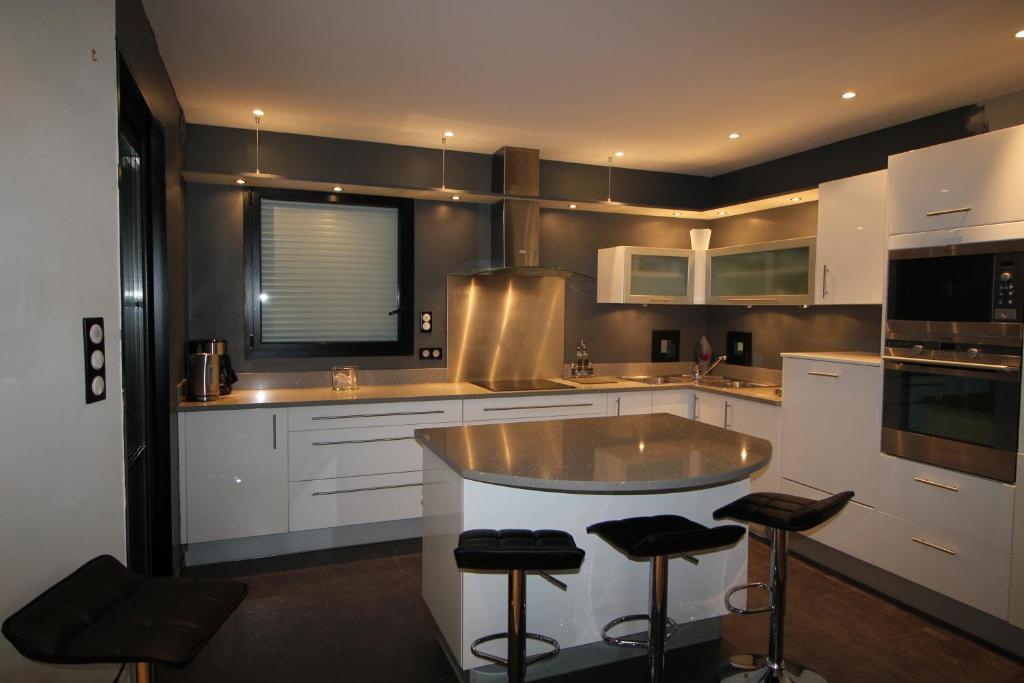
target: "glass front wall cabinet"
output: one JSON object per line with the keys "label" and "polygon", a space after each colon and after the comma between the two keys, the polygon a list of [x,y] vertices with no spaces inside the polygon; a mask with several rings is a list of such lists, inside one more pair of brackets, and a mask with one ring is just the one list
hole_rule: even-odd
{"label": "glass front wall cabinet", "polygon": [[598,274],[597,303],[684,304],[693,303],[693,251],[688,249],[619,246],[598,250]]}
{"label": "glass front wall cabinet", "polygon": [[813,304],[816,238],[808,237],[709,250],[707,260],[708,304],[762,305]]}

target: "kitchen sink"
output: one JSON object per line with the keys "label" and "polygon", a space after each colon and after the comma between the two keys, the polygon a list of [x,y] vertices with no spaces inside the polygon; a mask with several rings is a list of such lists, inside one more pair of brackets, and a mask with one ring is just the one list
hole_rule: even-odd
{"label": "kitchen sink", "polygon": [[676,384],[690,384],[693,380],[679,376],[624,376],[619,378],[628,381],[638,382],[653,385]]}
{"label": "kitchen sink", "polygon": [[749,381],[726,377],[714,376],[707,376],[696,384],[712,387],[729,388],[737,389],[742,388],[774,388],[780,386],[775,384],[768,384]]}

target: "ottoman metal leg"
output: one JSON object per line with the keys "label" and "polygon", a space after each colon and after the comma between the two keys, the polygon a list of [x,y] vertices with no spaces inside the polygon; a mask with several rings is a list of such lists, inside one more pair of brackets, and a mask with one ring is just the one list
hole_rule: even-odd
{"label": "ottoman metal leg", "polygon": [[788,532],[771,528],[769,583],[770,604],[768,608],[745,610],[732,607],[728,602],[728,597],[737,590],[752,587],[760,588],[764,584],[749,584],[735,588],[727,594],[727,608],[738,614],[749,614],[770,611],[768,656],[747,654],[732,657],[730,661],[732,669],[721,679],[729,683],[827,683],[822,676],[793,662],[787,662],[784,657],[784,626],[788,572]]}

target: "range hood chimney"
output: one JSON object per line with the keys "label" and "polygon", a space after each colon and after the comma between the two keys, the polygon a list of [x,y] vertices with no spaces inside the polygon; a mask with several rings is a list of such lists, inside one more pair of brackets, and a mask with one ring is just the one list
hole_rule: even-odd
{"label": "range hood chimney", "polygon": [[540,165],[539,150],[507,146],[500,149],[492,155],[492,191],[510,197],[493,204],[491,226],[491,254],[490,267],[474,271],[469,276],[488,275],[544,277],[548,276],[588,280],[593,281],[593,277],[562,268],[540,266]]}

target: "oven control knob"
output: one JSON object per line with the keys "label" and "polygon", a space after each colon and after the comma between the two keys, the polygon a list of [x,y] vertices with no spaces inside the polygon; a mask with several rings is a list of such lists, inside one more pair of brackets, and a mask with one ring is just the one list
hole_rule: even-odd
{"label": "oven control knob", "polygon": [[923,354],[924,350],[924,349],[923,345],[919,344],[915,344],[912,348],[913,352],[918,355],[919,355]]}
{"label": "oven control knob", "polygon": [[1012,273],[1008,272],[1009,271],[1005,271],[1000,274],[1000,281],[1004,282],[1008,282],[1013,278]]}
{"label": "oven control knob", "polygon": [[980,354],[980,350],[976,347],[972,347],[967,349],[966,354],[968,358],[973,359],[978,358]]}

